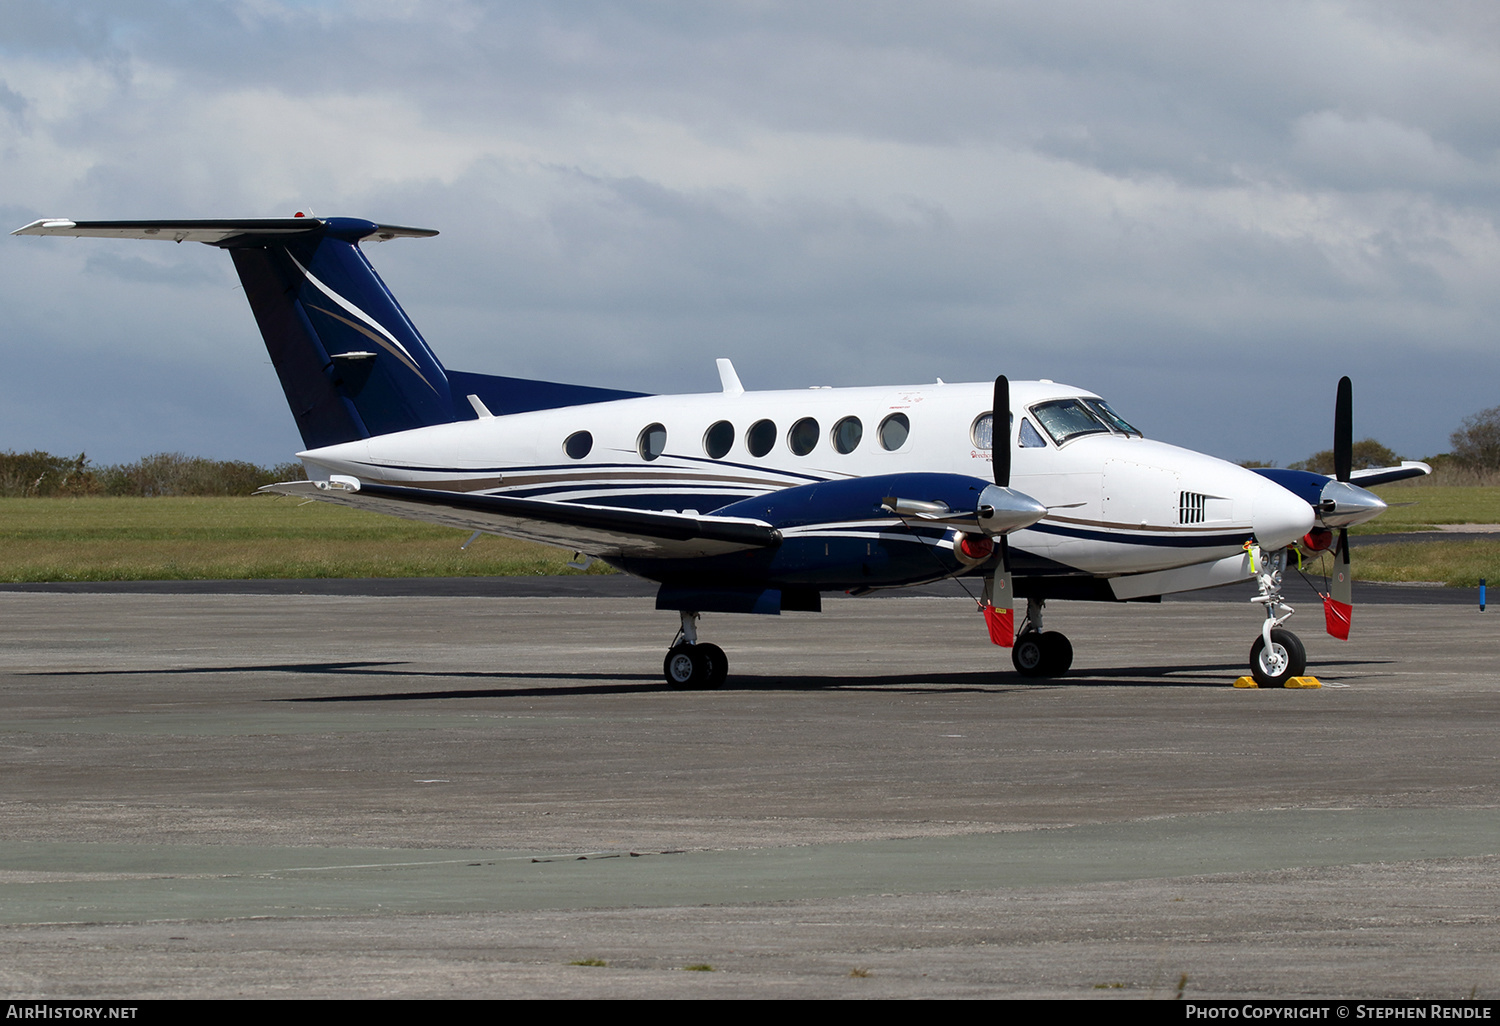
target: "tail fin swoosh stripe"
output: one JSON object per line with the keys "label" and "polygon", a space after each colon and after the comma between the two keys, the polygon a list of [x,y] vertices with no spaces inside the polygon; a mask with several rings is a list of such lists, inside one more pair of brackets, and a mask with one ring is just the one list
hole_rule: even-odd
{"label": "tail fin swoosh stripe", "polygon": [[348,301],[328,287],[309,271],[289,250],[287,255],[307,279],[311,283],[334,302],[377,332],[389,342],[400,350],[415,369],[415,365],[410,353],[403,344],[381,324],[362,310]]}
{"label": "tail fin swoosh stripe", "polygon": [[335,319],[369,338],[376,344],[399,360],[429,387],[436,393],[440,394],[410,357],[405,348],[396,343],[397,348],[393,348],[387,341],[387,337],[378,334],[362,324],[338,314],[326,308],[307,303],[308,307]]}

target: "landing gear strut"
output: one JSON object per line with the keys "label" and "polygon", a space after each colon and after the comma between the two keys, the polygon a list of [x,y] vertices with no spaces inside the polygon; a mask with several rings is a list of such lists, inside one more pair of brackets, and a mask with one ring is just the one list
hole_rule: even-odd
{"label": "landing gear strut", "polygon": [[1306,668],[1306,651],[1298,635],[1280,626],[1296,611],[1282,597],[1283,574],[1288,554],[1284,549],[1270,554],[1260,549],[1260,571],[1257,576],[1259,594],[1250,601],[1264,605],[1266,616],[1261,633],[1250,650],[1250,666],[1252,675],[1260,687],[1283,687],[1290,678],[1304,675]]}
{"label": "landing gear strut", "polygon": [[1024,677],[1043,678],[1064,676],[1070,668],[1073,656],[1072,645],[1066,636],[1058,632],[1043,632],[1042,627],[1044,599],[1028,598],[1026,614],[1012,649],[1013,666]]}
{"label": "landing gear strut", "polygon": [[728,667],[727,656],[719,646],[709,643],[699,643],[697,639],[696,620],[700,614],[690,611],[681,611],[682,625],[664,660],[663,670],[667,685],[678,690],[713,689],[721,687],[727,677]]}

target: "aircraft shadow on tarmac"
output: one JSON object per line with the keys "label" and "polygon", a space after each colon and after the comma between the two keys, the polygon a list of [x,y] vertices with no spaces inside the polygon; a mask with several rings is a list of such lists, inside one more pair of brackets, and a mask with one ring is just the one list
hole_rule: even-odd
{"label": "aircraft shadow on tarmac", "polygon": [[[402,661],[370,661],[310,662],[115,670],[37,671],[36,676],[104,676],[238,674],[305,674],[421,681],[460,680],[502,685],[507,682],[554,681],[548,686],[502,686],[368,692],[356,694],[268,698],[264,701],[308,703],[403,701],[490,698],[525,698],[668,692],[659,675],[593,672],[438,671],[417,669]],[[1243,662],[1183,664],[1080,669],[1063,678],[1026,680],[1008,670],[877,674],[843,676],[736,674],[723,686],[722,691],[809,691],[868,690],[952,693],[969,692],[1001,693],[1085,687],[1194,688],[1222,688],[1244,673]],[[1392,660],[1325,660],[1320,663],[1325,673],[1337,668],[1389,665]]]}

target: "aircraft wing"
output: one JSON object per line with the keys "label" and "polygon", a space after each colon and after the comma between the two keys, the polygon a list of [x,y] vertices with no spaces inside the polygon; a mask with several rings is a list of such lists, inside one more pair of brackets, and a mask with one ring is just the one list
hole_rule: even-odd
{"label": "aircraft wing", "polygon": [[693,558],[779,545],[781,534],[765,522],[748,519],[647,511],[520,498],[363,483],[350,478],[336,478],[330,482],[301,481],[268,485],[258,491],[319,500],[408,518],[524,539],[580,551],[598,557]]}
{"label": "aircraft wing", "polygon": [[1406,479],[1432,474],[1432,467],[1426,463],[1417,461],[1403,461],[1399,467],[1374,468],[1353,471],[1350,476],[1350,482],[1364,488]]}

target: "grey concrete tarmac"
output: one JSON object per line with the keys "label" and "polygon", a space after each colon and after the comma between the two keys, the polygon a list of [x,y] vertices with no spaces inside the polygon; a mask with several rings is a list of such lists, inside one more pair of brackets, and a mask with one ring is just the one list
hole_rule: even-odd
{"label": "grey concrete tarmac", "polygon": [[0,991],[10,998],[219,996],[688,997],[1354,997],[1495,998],[1500,990],[1500,803],[1496,613],[1448,604],[1373,604],[1357,608],[1353,641],[1327,639],[1314,604],[1296,617],[1322,690],[1234,690],[1258,622],[1253,608],[1229,602],[1051,606],[1047,625],[1073,638],[1076,670],[1063,681],[1022,682],[964,598],[905,597],[831,601],[824,614],[705,618],[703,635],[729,651],[733,678],[719,693],[672,693],[659,682],[661,657],[676,621],[643,597],[29,592],[0,592]]}

